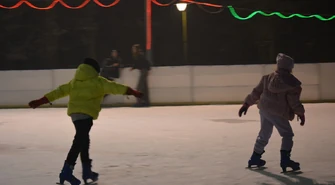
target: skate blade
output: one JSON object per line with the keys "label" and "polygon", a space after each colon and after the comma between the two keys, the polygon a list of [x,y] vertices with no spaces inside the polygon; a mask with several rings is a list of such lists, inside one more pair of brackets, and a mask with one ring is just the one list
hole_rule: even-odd
{"label": "skate blade", "polygon": [[285,172],[282,171],[281,173],[284,174],[294,174],[292,175],[302,174],[303,172],[299,169],[295,170],[288,170]]}
{"label": "skate blade", "polygon": [[253,170],[264,170],[268,168],[264,166],[259,167],[255,166],[250,166],[252,167],[246,167],[246,169]]}
{"label": "skate blade", "polygon": [[98,181],[97,183],[98,179],[94,181],[85,182],[87,183],[84,182],[85,185],[98,185]]}
{"label": "skate blade", "polygon": [[[56,184],[61,185],[66,185],[64,183],[56,182]],[[94,185],[94,184],[93,183],[93,185]]]}
{"label": "skate blade", "polygon": [[84,184],[86,185],[98,185],[98,182],[96,181],[91,181],[93,182],[88,182]]}

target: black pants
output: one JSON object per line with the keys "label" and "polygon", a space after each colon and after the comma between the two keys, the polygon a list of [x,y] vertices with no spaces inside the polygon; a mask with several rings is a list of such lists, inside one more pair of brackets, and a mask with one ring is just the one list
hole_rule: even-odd
{"label": "black pants", "polygon": [[137,104],[141,104],[150,105],[149,95],[148,78],[148,73],[149,71],[145,69],[141,69],[140,72],[140,76],[138,82],[137,87],[136,89],[144,94],[143,98],[139,99],[137,99]]}
{"label": "black pants", "polygon": [[73,143],[67,157],[66,162],[71,165],[75,165],[77,159],[80,153],[80,155],[82,163],[88,163],[90,162],[89,153],[90,140],[89,133],[93,124],[93,120],[91,119],[87,119],[83,120],[73,121],[76,131],[76,133],[74,138]]}

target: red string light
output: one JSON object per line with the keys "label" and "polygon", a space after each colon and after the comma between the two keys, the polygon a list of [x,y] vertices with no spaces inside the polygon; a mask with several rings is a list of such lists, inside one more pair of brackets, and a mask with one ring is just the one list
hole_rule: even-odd
{"label": "red string light", "polygon": [[[98,0],[83,0],[85,1],[81,4],[73,7],[67,4],[62,0],[54,0],[49,6],[45,7],[38,7],[34,5],[27,0],[19,0],[19,2],[12,6],[5,6],[0,4],[0,8],[7,9],[14,9],[18,8],[23,4],[25,4],[30,7],[34,9],[41,10],[47,10],[51,9],[58,3],[65,7],[65,8],[72,9],[80,9],[84,7],[89,3],[92,1],[99,6],[104,8],[108,8],[114,6],[120,2],[120,0],[116,0],[112,3],[108,5],[103,4]],[[210,4],[212,3],[197,2],[193,0],[180,0],[183,2],[188,3],[192,3],[200,5],[208,6],[213,7],[220,8],[224,7],[222,5]],[[169,6],[176,2],[177,2],[177,0],[173,0],[169,3],[164,4],[160,3],[156,0],[151,0],[153,3],[159,6]]]}
{"label": "red string light", "polygon": [[220,5],[214,4],[202,2],[197,2],[193,0],[182,0],[182,2],[188,3],[192,3],[200,5],[209,6],[210,7],[221,8],[224,6]]}
{"label": "red string light", "polygon": [[169,6],[178,1],[179,0],[173,0],[169,3],[164,4],[160,3],[156,0],[152,0],[153,3],[159,6]]}
{"label": "red string light", "polygon": [[102,4],[99,0],[93,0],[97,5],[104,8],[108,8],[114,6],[120,2],[120,0],[116,0],[112,3],[108,5],[106,5]]}
{"label": "red string light", "polygon": [[10,6],[8,7],[0,4],[0,8],[7,9],[14,9],[18,8],[23,4],[25,4],[30,7],[34,9],[41,10],[47,10],[51,9],[58,3],[65,7],[65,8],[72,9],[80,9],[84,7],[89,3],[92,1],[96,3],[99,6],[104,8],[108,8],[114,6],[120,2],[120,0],[116,0],[112,3],[108,5],[106,5],[102,4],[99,0],[83,0],[85,1],[81,4],[73,7],[67,4],[62,0],[54,0],[49,6],[45,7],[38,7],[34,5],[27,0],[19,0],[19,2],[12,6]]}
{"label": "red string light", "polygon": [[[192,0],[181,0],[181,2],[196,4],[201,5],[212,7],[218,8],[222,8],[224,6],[215,4],[200,2],[199,2]],[[169,6],[175,2],[177,1],[175,0],[174,0],[170,3],[164,4],[157,2],[157,0],[152,0],[153,3],[159,6]]]}

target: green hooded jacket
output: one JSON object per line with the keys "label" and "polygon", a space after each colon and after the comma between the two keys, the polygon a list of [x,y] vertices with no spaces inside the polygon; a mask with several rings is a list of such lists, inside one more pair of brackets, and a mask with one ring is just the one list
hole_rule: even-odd
{"label": "green hooded jacket", "polygon": [[118,94],[122,95],[126,93],[128,87],[124,85],[113,82],[101,77],[95,69],[89,65],[85,64],[81,64],[77,69],[74,78],[69,82],[60,86],[56,89],[46,94],[45,97],[51,102],[64,97],[69,96],[68,108],[67,113],[69,116],[74,113],[80,113],[90,115],[95,120],[97,119],[101,110],[101,103],[105,94]]}

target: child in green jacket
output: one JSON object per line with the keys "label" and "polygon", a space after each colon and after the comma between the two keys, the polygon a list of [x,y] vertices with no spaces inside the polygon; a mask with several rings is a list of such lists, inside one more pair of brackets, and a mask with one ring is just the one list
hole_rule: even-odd
{"label": "child in green jacket", "polygon": [[91,170],[92,164],[91,166],[92,161],[89,157],[89,148],[90,142],[89,133],[94,121],[98,118],[101,107],[101,103],[105,94],[115,94],[132,95],[138,98],[142,98],[143,94],[127,86],[110,81],[100,76],[99,77],[100,67],[98,62],[90,58],[86,58],[82,64],[80,64],[76,71],[74,78],[69,82],[60,86],[56,89],[48,93],[40,99],[29,102],[29,107],[36,108],[44,104],[49,103],[69,95],[69,99],[67,113],[71,118],[76,130],[76,133],[70,150],[66,159],[62,170],[59,176],[61,185],[67,180],[72,185],[78,185],[82,182],[73,175],[73,170],[77,159],[80,153],[83,171],[82,178],[86,184],[89,178],[93,181],[97,180],[99,174]]}

